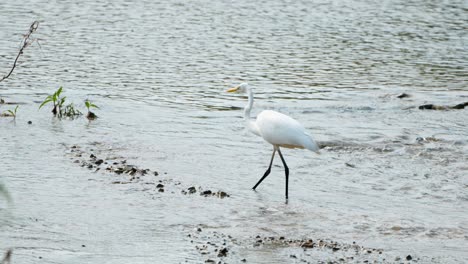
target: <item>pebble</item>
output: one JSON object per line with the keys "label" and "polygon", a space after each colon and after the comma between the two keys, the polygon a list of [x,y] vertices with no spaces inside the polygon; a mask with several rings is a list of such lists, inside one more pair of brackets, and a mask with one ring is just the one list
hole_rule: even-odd
{"label": "pebble", "polygon": [[32,121],[28,121],[28,124],[32,124]]}
{"label": "pebble", "polygon": [[212,191],[210,190],[205,190],[207,191],[203,191],[200,195],[202,195],[207,196],[212,194]]}
{"label": "pebble", "polygon": [[226,257],[228,252],[227,248],[223,248],[221,249],[220,249],[218,253],[218,257]]}
{"label": "pebble", "polygon": [[412,256],[410,255],[409,254],[406,258],[406,260],[410,261],[411,259],[412,261]]}
{"label": "pebble", "polygon": [[397,98],[401,98],[399,99],[410,97],[410,95],[406,93],[402,93],[398,95]]}

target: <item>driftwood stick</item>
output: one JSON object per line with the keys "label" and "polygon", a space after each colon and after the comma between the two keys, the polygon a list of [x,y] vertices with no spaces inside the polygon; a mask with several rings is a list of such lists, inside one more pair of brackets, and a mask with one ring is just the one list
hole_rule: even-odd
{"label": "driftwood stick", "polygon": [[12,67],[8,74],[1,78],[0,81],[0,82],[8,78],[12,73],[16,67],[18,59],[23,53],[24,49],[33,43],[35,39],[32,39],[30,38],[33,32],[34,33],[36,31],[39,25],[39,23],[38,21],[34,21],[31,25],[27,34],[24,36],[21,47],[16,57]]}

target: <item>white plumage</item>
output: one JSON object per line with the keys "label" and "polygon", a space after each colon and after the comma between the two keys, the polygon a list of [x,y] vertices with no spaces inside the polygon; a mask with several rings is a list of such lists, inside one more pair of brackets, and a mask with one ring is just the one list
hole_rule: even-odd
{"label": "white plumage", "polygon": [[257,117],[256,122],[255,122],[259,130],[261,136],[268,142],[279,147],[292,148],[305,148],[317,152],[319,149],[317,145],[311,137],[306,132],[305,128],[296,120],[284,114],[270,110],[263,110]]}
{"label": "white plumage", "polygon": [[259,136],[260,136],[274,147],[272,156],[269,167],[263,176],[253,188],[255,191],[256,187],[270,174],[272,163],[277,150],[285,168],[286,180],[286,200],[288,197],[288,188],[289,170],[280,150],[280,147],[289,148],[304,148],[318,153],[319,149],[318,145],[306,131],[304,127],[296,120],[284,114],[270,110],[265,110],[258,114],[256,120],[250,118],[250,114],[253,104],[253,93],[251,88],[245,82],[228,90],[228,92],[243,92],[248,94],[248,103],[244,110],[244,117],[247,126],[250,131]]}

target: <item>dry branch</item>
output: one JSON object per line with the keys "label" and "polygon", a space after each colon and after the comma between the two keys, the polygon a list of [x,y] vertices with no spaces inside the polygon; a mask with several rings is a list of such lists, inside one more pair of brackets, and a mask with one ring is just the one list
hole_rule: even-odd
{"label": "dry branch", "polygon": [[19,58],[23,53],[24,49],[33,43],[35,39],[32,39],[30,38],[32,34],[33,33],[37,30],[39,23],[38,21],[34,21],[31,25],[29,29],[29,32],[24,36],[21,47],[18,53],[11,69],[7,75],[0,79],[0,82],[6,79],[11,75],[15,68],[17,64],[17,62]]}

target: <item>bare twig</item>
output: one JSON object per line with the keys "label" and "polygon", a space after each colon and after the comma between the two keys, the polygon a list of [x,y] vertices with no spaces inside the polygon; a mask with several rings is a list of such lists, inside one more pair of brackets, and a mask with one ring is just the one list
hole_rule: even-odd
{"label": "bare twig", "polygon": [[10,248],[5,254],[3,259],[0,263],[1,264],[9,264],[11,263],[11,259],[12,251]]}
{"label": "bare twig", "polygon": [[30,39],[31,35],[36,31],[39,25],[39,23],[38,21],[34,21],[31,25],[29,29],[29,32],[25,35],[20,49],[18,54],[17,55],[12,67],[9,73],[2,78],[1,77],[0,82],[6,79],[11,75],[15,68],[17,64],[17,62],[19,58],[23,53],[23,50],[34,42],[34,39]]}

